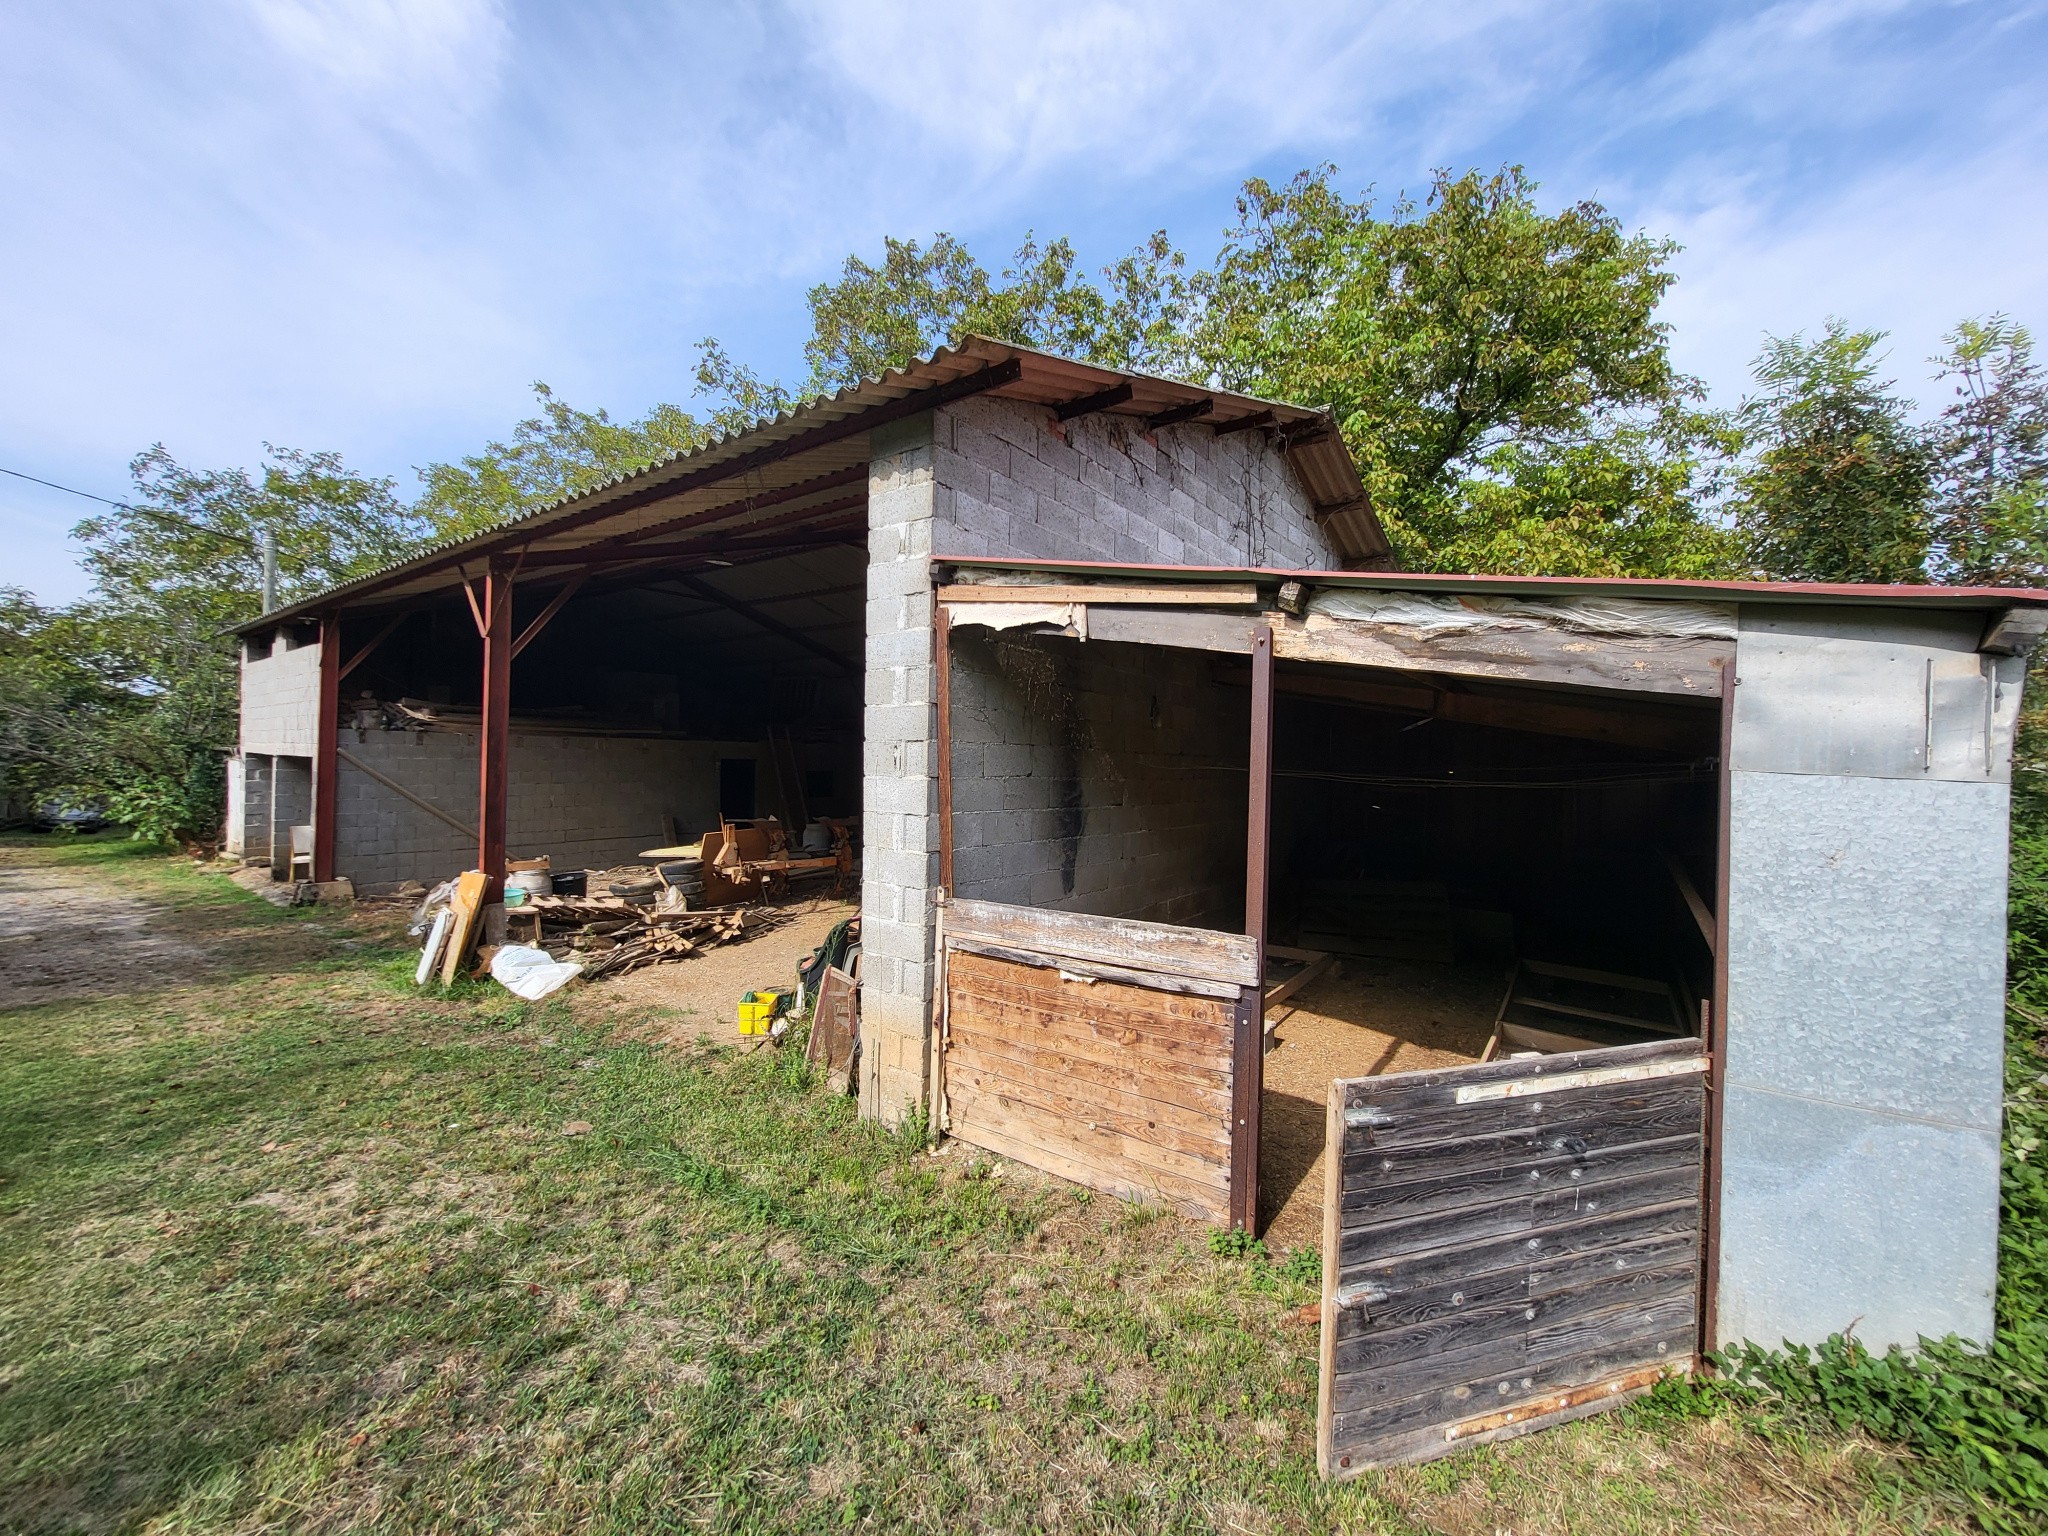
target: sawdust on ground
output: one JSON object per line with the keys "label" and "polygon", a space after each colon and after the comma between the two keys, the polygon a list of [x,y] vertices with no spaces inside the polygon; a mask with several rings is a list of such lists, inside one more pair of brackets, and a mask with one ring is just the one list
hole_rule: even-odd
{"label": "sawdust on ground", "polygon": [[35,847],[0,847],[0,1009],[78,998],[111,996],[203,978],[217,968],[202,948],[165,933],[152,926],[160,912],[153,904],[121,891],[80,868],[49,864]]}
{"label": "sawdust on ground", "polygon": [[792,899],[774,909],[786,917],[782,924],[680,960],[654,965],[579,989],[580,995],[598,1005],[649,1005],[663,1010],[655,1034],[677,1043],[693,1043],[702,1034],[719,1042],[740,1041],[736,1019],[739,997],[751,989],[794,986],[797,965],[811,954],[838,922],[859,914],[859,902],[826,897]]}
{"label": "sawdust on ground", "polygon": [[1284,1004],[1265,1063],[1260,1156],[1260,1203],[1264,1237],[1274,1253],[1321,1243],[1324,1194],[1324,1150],[1329,1082],[1336,1079],[1459,1065],[1476,1059],[1485,1046],[1506,982],[1505,968],[1493,963],[1453,966],[1392,960],[1347,960]]}

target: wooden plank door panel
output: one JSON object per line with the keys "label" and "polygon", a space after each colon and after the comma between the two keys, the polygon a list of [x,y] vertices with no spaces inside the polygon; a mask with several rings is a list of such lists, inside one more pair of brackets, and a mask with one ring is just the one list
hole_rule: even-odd
{"label": "wooden plank door panel", "polygon": [[1329,1102],[1319,1460],[1325,1475],[1341,1479],[1373,1467],[1418,1461],[1597,1411],[1643,1391],[1665,1372],[1694,1366],[1698,1324],[1706,1057],[1698,1040],[1673,1040],[1332,1083]]}

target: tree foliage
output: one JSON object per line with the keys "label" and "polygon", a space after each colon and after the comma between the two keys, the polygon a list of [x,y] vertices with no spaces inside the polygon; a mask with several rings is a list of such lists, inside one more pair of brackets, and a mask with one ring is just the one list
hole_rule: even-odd
{"label": "tree foliage", "polygon": [[2048,585],[2048,377],[2033,359],[2032,333],[1997,313],[1987,319],[1963,321],[1947,338],[1948,351],[1933,360],[1942,379],[1953,380],[1954,399],[1930,427],[1928,437],[1934,463],[1932,517],[1935,568],[1941,580],[1974,585]]}
{"label": "tree foliage", "polygon": [[1927,580],[1931,454],[1891,381],[1878,379],[1881,332],[1852,330],[1840,319],[1830,319],[1819,337],[1810,342],[1800,335],[1768,338],[1753,370],[1761,390],[1742,404],[1737,418],[1751,457],[1739,475],[1735,520],[1753,562],[1772,578],[1830,582],[1915,582]]}
{"label": "tree foliage", "polygon": [[[1671,243],[1629,234],[1596,202],[1544,214],[1522,170],[1435,176],[1424,204],[1345,197],[1325,165],[1281,185],[1249,181],[1215,264],[1195,271],[1162,232],[1093,278],[1082,272],[1069,242],[1026,239],[1004,271],[993,276],[955,237],[887,242],[879,264],[849,256],[837,280],[811,290],[810,392],[842,387],[972,331],[1097,362],[1332,409],[1403,562],[1418,569],[1727,574],[1734,546],[1696,507],[1718,439],[1713,421],[1696,408],[1696,386],[1673,371],[1656,309],[1670,282]],[[708,342],[706,386],[783,409],[791,394],[738,369]]]}
{"label": "tree foliage", "polygon": [[431,525],[396,497],[392,482],[349,472],[337,455],[268,448],[261,470],[190,471],[158,444],[132,462],[135,498],[76,526],[94,586],[86,600],[62,610],[42,609],[17,592],[0,605],[0,769],[12,797],[96,801],[142,836],[209,841],[221,825],[224,756],[237,742],[237,682],[234,643],[222,630],[260,613],[262,534],[276,539],[281,597],[287,602],[403,556]]}
{"label": "tree foliage", "polygon": [[604,409],[588,413],[570,406],[542,381],[532,385],[539,413],[518,423],[508,442],[494,441],[456,463],[432,463],[419,471],[423,489],[414,509],[439,538],[471,535],[703,444],[711,433],[704,423],[675,405],[659,403],[637,420],[616,423]]}

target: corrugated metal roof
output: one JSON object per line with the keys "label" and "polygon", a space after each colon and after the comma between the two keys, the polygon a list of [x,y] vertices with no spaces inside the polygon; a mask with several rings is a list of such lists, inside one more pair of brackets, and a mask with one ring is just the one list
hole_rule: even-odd
{"label": "corrugated metal roof", "polygon": [[1990,610],[2021,606],[2048,606],[2048,589],[1778,582],[1588,577],[1513,576],[1124,564],[933,554],[932,565],[967,570],[1119,581],[1277,583],[1294,580],[1317,586],[1487,596],[1597,596],[1696,601],[1789,603],[1870,606],[1898,605]]}
{"label": "corrugated metal roof", "polygon": [[1210,429],[1264,417],[1271,424],[1343,557],[1360,564],[1388,561],[1391,553],[1347,452],[1325,412],[1088,364],[978,336],[728,435],[544,506],[480,534],[445,541],[237,627],[240,633],[370,599],[390,601],[447,588],[489,557],[520,552],[537,568],[568,562],[573,554],[672,532],[732,537],[844,511],[853,522],[853,502],[865,499],[866,428],[977,392],[1054,407],[1128,383],[1128,396],[1104,408],[1107,413],[1143,418],[1208,401],[1195,425]]}

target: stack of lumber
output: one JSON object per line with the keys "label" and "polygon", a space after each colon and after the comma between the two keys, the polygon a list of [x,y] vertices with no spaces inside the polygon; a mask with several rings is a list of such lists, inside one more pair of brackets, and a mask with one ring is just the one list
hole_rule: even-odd
{"label": "stack of lumber", "polygon": [[772,928],[787,919],[784,913],[764,907],[690,911],[660,903],[638,906],[620,897],[547,897],[508,911],[508,924],[515,930],[529,922],[538,927],[538,944],[556,958],[581,962],[587,980],[622,974],[663,961],[686,959],[700,951]]}

